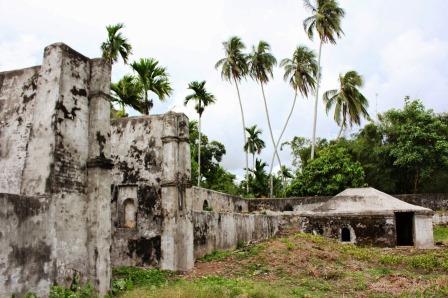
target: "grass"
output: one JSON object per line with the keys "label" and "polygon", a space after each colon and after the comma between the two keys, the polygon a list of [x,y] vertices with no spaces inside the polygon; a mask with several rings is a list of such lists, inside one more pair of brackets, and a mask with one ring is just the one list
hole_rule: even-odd
{"label": "grass", "polygon": [[[448,297],[448,249],[420,250],[412,248],[392,249],[365,247],[344,244],[315,235],[299,233],[288,236],[269,240],[265,242],[249,246],[239,245],[235,251],[216,251],[201,258],[192,272],[183,275],[152,269],[130,268],[121,268],[113,270],[113,289],[112,296],[129,298],[138,297],[261,297],[428,297]],[[448,227],[434,229],[436,241],[447,241]]]}
{"label": "grass", "polygon": [[442,244],[448,245],[448,226],[437,226],[435,227],[434,228],[434,240],[436,243],[439,242],[444,243]]}

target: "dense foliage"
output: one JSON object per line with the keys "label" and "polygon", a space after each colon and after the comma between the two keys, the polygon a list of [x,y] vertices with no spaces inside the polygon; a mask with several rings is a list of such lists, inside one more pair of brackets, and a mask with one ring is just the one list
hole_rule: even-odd
{"label": "dense foliage", "polygon": [[[234,181],[236,177],[227,171],[219,164],[226,152],[225,146],[221,143],[217,141],[209,141],[207,135],[201,134],[201,180],[200,185],[202,187],[231,194],[238,194],[238,189]],[[198,125],[197,121],[191,121],[189,125],[190,135],[190,143],[192,171],[192,181],[196,181],[198,177],[198,149],[197,145],[199,136]]]}
{"label": "dense foliage", "polygon": [[[317,149],[318,158],[314,161],[308,160],[310,150],[309,141],[298,137],[289,142],[297,169],[297,175],[288,190],[288,194],[322,194],[329,190],[329,194],[337,193],[335,185],[326,185],[329,181],[340,183],[345,186],[358,186],[363,181],[357,176],[342,178],[338,175],[345,175],[345,170],[358,164],[362,167],[364,174],[364,182],[368,185],[389,193],[448,192],[448,116],[444,114],[436,114],[431,110],[426,109],[421,101],[407,98],[403,109],[392,109],[378,116],[378,122],[372,122],[368,124],[350,139],[342,139],[335,141],[320,140]],[[348,167],[336,167],[341,166],[341,157]],[[327,169],[332,168],[333,172]]]}
{"label": "dense foliage", "polygon": [[342,147],[333,146],[329,146],[317,152],[316,157],[307,164],[302,170],[298,172],[296,177],[288,188],[286,194],[288,196],[330,195],[335,194],[349,187],[360,187],[364,185],[364,170],[359,162],[354,162],[346,149]]}

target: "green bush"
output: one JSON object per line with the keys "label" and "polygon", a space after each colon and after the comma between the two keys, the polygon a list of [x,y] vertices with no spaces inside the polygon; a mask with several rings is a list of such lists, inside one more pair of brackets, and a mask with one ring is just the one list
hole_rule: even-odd
{"label": "green bush", "polygon": [[63,286],[55,286],[51,287],[49,295],[49,298],[93,298],[98,297],[98,295],[92,285],[88,284],[84,286],[73,286],[73,285],[69,288],[61,287]]}
{"label": "green bush", "polygon": [[330,195],[334,195],[350,187],[359,187],[364,185],[364,170],[360,163],[352,161],[351,157],[345,148],[333,146],[330,146],[321,150],[316,158],[308,162],[301,172],[297,172],[297,176],[286,190],[286,196]]}
{"label": "green bush", "polygon": [[147,269],[131,267],[122,267],[113,269],[113,278],[111,292],[113,296],[121,292],[133,289],[135,287],[159,287],[168,283],[169,278],[173,277],[174,273],[160,270],[156,269]]}

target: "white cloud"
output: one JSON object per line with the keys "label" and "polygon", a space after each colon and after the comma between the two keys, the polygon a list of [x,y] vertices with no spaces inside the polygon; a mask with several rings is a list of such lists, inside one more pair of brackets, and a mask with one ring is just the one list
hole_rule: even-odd
{"label": "white cloud", "polygon": [[[240,113],[234,86],[222,81],[213,64],[223,55],[221,42],[233,35],[240,35],[249,48],[261,39],[269,42],[278,60],[288,56],[299,43],[317,49],[317,43],[308,40],[302,28],[302,20],[308,15],[300,0],[273,1],[269,0],[207,0],[127,1],[94,1],[80,0],[75,3],[57,0],[0,0],[0,71],[39,64],[44,46],[61,40],[87,56],[100,56],[99,46],[105,35],[105,25],[118,22],[126,23],[125,34],[134,46],[134,58],[155,57],[169,70],[175,91],[171,99],[165,103],[156,103],[153,113],[162,113],[170,109],[185,112],[192,120],[197,118],[192,106],[183,107],[183,99],[188,92],[187,83],[194,80],[207,80],[207,87],[219,100],[204,113],[204,131],[210,138],[219,140],[225,144],[228,152],[222,164],[241,176],[244,162]],[[345,35],[335,46],[325,44],[323,54],[323,74],[322,91],[336,88],[339,74],[353,68],[364,76],[366,84],[363,90],[371,103],[370,113],[376,112],[375,94],[378,93],[378,111],[401,106],[404,95],[422,98],[426,105],[440,111],[447,111],[448,73],[446,18],[448,0],[423,1],[419,0],[400,1],[378,0],[340,0],[341,5],[347,10],[343,24]],[[282,79],[282,69],[276,69],[275,78],[266,88],[274,132],[278,137],[292,102],[293,91]],[[250,81],[244,81],[240,87],[248,125],[258,124],[269,147],[261,155],[269,164],[272,150],[259,86]],[[307,99],[299,98],[291,122],[283,140],[288,140],[297,135],[311,137],[313,97]],[[336,136],[338,129],[331,116],[326,116],[322,102],[319,101],[318,136],[327,138]],[[117,80],[130,69],[118,63],[114,68],[113,79]],[[290,163],[289,151],[280,152],[284,163]]]}

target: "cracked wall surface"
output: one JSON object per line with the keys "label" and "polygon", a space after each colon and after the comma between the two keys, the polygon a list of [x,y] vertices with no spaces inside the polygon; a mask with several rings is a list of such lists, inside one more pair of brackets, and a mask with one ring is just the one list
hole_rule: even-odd
{"label": "cracked wall surface", "polygon": [[[188,120],[184,114],[168,113],[163,115],[144,116],[119,119],[112,121],[112,157],[114,165],[112,173],[113,179],[111,204],[113,229],[112,260],[112,266],[150,266],[164,269],[186,271],[193,267],[193,240],[191,217],[191,206],[187,190],[190,186],[190,153],[188,141]],[[125,210],[129,204],[133,204],[131,210],[136,210],[135,214]],[[135,225],[126,224],[135,221]]]}
{"label": "cracked wall surface", "polygon": [[101,59],[89,59],[63,44],[57,43],[45,48],[42,66],[9,72],[0,73],[0,203],[4,207],[0,214],[2,247],[0,259],[9,266],[0,268],[0,296],[16,294],[20,295],[30,290],[42,296],[47,295],[50,284],[70,285],[72,278],[77,275],[81,281],[90,282],[103,294],[109,289],[110,275],[110,167],[110,116],[108,99],[110,80],[110,66]]}

